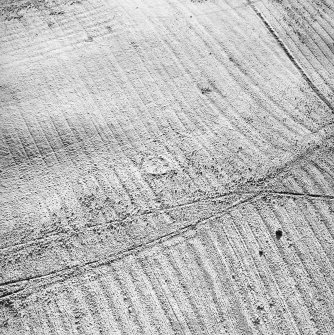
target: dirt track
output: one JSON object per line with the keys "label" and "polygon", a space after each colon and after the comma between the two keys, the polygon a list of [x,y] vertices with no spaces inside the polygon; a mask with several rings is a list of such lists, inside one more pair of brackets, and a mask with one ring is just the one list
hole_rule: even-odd
{"label": "dirt track", "polygon": [[334,334],[334,5],[330,0],[206,0],[22,0],[1,0],[0,12],[0,334],[329,334]]}

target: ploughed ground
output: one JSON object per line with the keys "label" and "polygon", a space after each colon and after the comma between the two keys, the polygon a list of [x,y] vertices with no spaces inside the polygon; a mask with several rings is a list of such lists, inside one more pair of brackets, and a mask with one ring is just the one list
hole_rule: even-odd
{"label": "ploughed ground", "polygon": [[334,46],[334,5],[331,0],[51,0],[2,0],[0,9],[0,334],[272,334],[334,334]]}

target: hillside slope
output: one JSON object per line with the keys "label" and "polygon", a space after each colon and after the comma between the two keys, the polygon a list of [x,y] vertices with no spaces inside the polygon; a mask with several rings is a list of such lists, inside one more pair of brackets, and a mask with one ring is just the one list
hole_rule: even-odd
{"label": "hillside slope", "polygon": [[334,8],[330,1],[158,0],[55,0],[4,0],[0,8],[0,334],[332,334],[334,329],[333,291],[334,287],[334,163],[333,36]]}

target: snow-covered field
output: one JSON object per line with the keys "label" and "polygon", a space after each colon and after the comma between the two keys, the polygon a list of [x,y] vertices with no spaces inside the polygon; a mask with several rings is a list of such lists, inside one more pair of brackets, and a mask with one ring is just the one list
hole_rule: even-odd
{"label": "snow-covered field", "polygon": [[0,5],[0,334],[87,334],[264,334],[334,334],[334,2],[326,0],[1,0]]}

